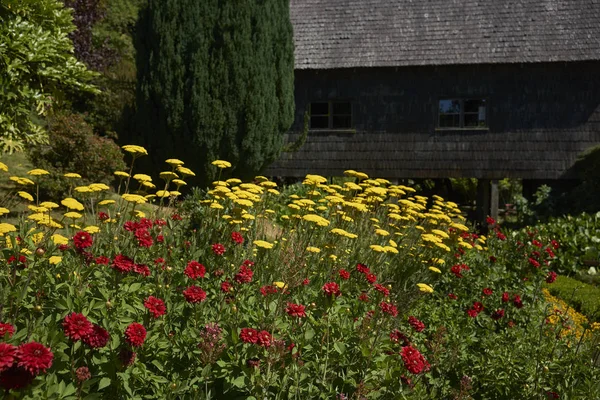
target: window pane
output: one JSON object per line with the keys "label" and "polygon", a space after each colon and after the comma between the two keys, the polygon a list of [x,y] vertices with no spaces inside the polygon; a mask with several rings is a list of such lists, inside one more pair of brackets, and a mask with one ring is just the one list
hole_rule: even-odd
{"label": "window pane", "polygon": [[459,128],[460,126],[460,115],[458,114],[440,114],[439,119],[439,127],[444,128]]}
{"label": "window pane", "polygon": [[460,113],[460,100],[454,99],[446,99],[444,100],[440,100],[439,103],[439,112],[440,114],[447,113]]}
{"label": "window pane", "polygon": [[486,103],[484,99],[468,99],[464,101],[464,112],[467,113],[478,113],[480,107],[484,107],[485,108]]}
{"label": "window pane", "polygon": [[332,103],[332,107],[333,109],[332,114],[335,115],[351,115],[351,103],[349,102],[335,102],[337,103]]}
{"label": "window pane", "polygon": [[329,117],[327,116],[311,116],[311,120],[310,124],[312,129],[327,129],[328,127],[328,123]]}
{"label": "window pane", "polygon": [[335,116],[335,114],[332,118],[332,128],[335,129],[351,128],[351,116]]}
{"label": "window pane", "polygon": [[320,102],[318,103],[311,103],[311,115],[328,115],[329,113],[329,104],[325,102]]}

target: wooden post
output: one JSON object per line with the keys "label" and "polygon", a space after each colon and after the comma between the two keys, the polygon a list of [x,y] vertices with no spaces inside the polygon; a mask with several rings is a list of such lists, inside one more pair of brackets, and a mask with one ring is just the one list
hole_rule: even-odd
{"label": "wooden post", "polygon": [[491,182],[490,211],[490,216],[497,221],[498,220],[499,206],[499,199],[498,180],[492,180]]}

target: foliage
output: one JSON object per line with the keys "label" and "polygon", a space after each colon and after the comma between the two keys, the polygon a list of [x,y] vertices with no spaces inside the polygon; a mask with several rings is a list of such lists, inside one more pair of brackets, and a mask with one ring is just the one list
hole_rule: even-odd
{"label": "foliage", "polygon": [[74,29],[71,14],[59,0],[4,0],[0,5],[0,75],[0,150],[4,152],[21,151],[25,145],[45,143],[48,139],[39,117],[45,115],[50,107],[60,98],[65,90],[75,90],[94,91],[93,87],[86,83],[93,76],[73,55],[73,45],[67,35]]}
{"label": "foliage", "polygon": [[572,307],[583,314],[592,321],[600,321],[600,289],[594,286],[587,284],[575,279],[564,276],[559,276],[554,284],[549,286],[550,293],[564,300]]}
{"label": "foliage", "polygon": [[[110,184],[113,180],[113,171],[118,170],[123,170],[125,166],[120,149],[111,139],[100,137],[94,134],[91,126],[78,114],[60,113],[52,116],[49,121],[49,132],[51,139],[50,144],[34,146],[28,151],[30,160],[36,165],[52,173],[40,181],[40,189],[43,197],[53,199],[66,196],[74,186],[81,186],[96,182]],[[81,179],[68,178],[63,175],[75,171],[81,175]]]}
{"label": "foliage", "polygon": [[141,14],[137,30],[138,35],[137,54],[138,78],[137,105],[137,136],[129,140],[146,145],[150,150],[155,165],[171,154],[177,154],[199,173],[196,180],[203,187],[214,179],[209,162],[216,158],[225,158],[233,163],[230,173],[243,178],[251,178],[279,156],[283,143],[283,136],[293,121],[293,43],[288,1],[272,0],[249,2],[212,0],[199,2],[151,0]]}
{"label": "foliage", "polygon": [[[94,398],[340,399],[539,398],[556,393],[564,398],[598,398],[600,391],[597,366],[597,333],[557,313],[542,294],[542,282],[548,279],[559,245],[550,237],[520,232],[506,234],[494,224],[490,239],[469,232],[456,205],[437,196],[430,199],[416,194],[413,188],[370,178],[360,172],[347,171],[357,181],[326,185],[323,177],[309,174],[303,182],[305,196],[277,188],[276,184],[258,176],[253,183],[219,179],[230,163],[218,160],[212,163],[218,180],[208,192],[197,191],[175,214],[173,206],[183,183],[174,174],[192,175],[179,159],[167,159],[168,168],[160,174],[164,187],[134,168],[147,151],[139,146],[124,146],[131,160],[129,172],[122,172],[117,201],[107,199],[108,191],[89,188],[73,194],[79,199],[56,199],[66,210],[44,202],[33,206],[37,196],[21,190],[14,199],[30,202],[31,213],[15,225],[0,223],[2,260],[0,279],[1,329],[0,384],[5,388],[21,381],[23,388],[11,388],[9,393],[23,399]],[[141,204],[153,201],[158,205],[150,216],[139,212]],[[36,169],[27,173],[35,185],[47,171]],[[24,346],[35,346],[37,357],[26,357]]]}

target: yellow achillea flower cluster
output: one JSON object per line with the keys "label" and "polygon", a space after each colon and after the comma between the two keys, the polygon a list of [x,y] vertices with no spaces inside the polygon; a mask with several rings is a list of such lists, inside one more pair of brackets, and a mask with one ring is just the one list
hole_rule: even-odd
{"label": "yellow achillea flower cluster", "polygon": [[585,330],[584,326],[589,324],[588,318],[578,312],[561,299],[551,295],[548,289],[543,288],[542,291],[547,302],[551,304],[554,308],[547,320],[551,325],[563,324],[563,328],[560,333],[561,337],[573,335],[579,340],[584,333],[587,338],[591,332]]}

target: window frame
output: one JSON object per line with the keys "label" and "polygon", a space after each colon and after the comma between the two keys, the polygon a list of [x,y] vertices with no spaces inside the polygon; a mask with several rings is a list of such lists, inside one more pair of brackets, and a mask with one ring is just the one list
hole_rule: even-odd
{"label": "window frame", "polygon": [[[457,130],[489,130],[490,123],[489,114],[489,98],[485,97],[467,96],[469,97],[449,96],[438,97],[436,104],[436,122],[435,129],[440,131]],[[465,126],[465,102],[471,100],[477,100],[485,102],[485,126],[481,127],[480,126],[472,127]],[[444,127],[440,126],[440,119],[441,115],[447,114],[449,115],[454,113],[440,113],[440,102],[445,100],[451,100],[449,101],[457,100],[460,102],[459,121],[459,127]],[[475,114],[473,113],[466,113],[467,114]]]}
{"label": "window frame", "polygon": [[[354,106],[352,101],[348,100],[338,99],[333,100],[319,101],[313,101],[309,102],[309,113],[310,117],[309,124],[309,130],[314,131],[354,131]],[[319,114],[313,115],[317,117],[321,117],[328,116],[328,122],[327,127],[321,128],[313,128],[312,125],[312,108],[314,103],[326,103],[328,106],[328,114]],[[342,117],[350,117],[350,123],[348,127],[333,127],[333,121],[335,116]],[[350,114],[334,114],[333,109],[335,104],[348,104],[350,108]]]}

